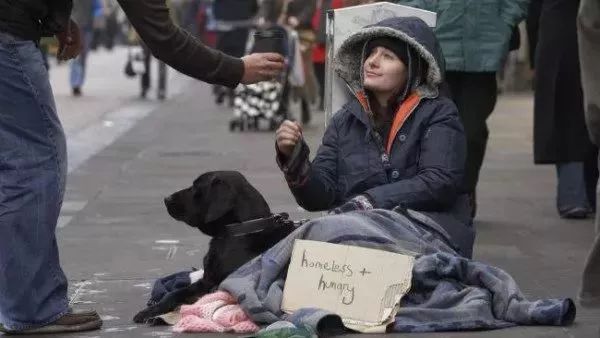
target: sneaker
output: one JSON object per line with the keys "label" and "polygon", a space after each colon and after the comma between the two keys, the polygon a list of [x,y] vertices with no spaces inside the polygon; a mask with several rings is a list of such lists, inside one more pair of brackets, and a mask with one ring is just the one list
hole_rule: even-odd
{"label": "sneaker", "polygon": [[28,329],[20,331],[12,331],[5,329],[0,323],[0,332],[1,332],[11,335],[24,335],[47,334],[78,332],[96,330],[102,326],[102,320],[96,311],[90,310],[86,311],[80,310],[71,310],[66,314],[64,315],[56,321],[45,326],[37,328]]}

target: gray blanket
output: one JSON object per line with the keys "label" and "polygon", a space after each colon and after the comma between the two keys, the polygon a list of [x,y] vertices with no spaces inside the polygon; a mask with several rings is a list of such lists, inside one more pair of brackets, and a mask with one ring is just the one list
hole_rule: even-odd
{"label": "gray blanket", "polygon": [[569,299],[557,299],[534,301],[526,300],[511,276],[500,269],[458,256],[447,242],[443,229],[417,213],[374,210],[321,217],[305,224],[268,251],[243,266],[224,281],[219,287],[233,294],[252,319],[259,324],[268,324],[282,320],[290,321],[298,326],[307,325],[320,332],[341,329],[341,320],[333,314],[317,309],[303,309],[287,316],[280,308],[287,269],[295,239],[303,239],[358,246],[416,255],[411,291],[403,298],[401,308],[390,330],[397,332],[422,332],[490,329],[502,328],[518,325],[570,325],[575,317],[575,304]]}

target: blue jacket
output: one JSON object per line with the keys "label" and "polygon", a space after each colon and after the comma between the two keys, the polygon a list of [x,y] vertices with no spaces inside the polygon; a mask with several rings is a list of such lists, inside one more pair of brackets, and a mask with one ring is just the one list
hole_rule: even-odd
{"label": "blue jacket", "polygon": [[[463,255],[470,256],[474,237],[468,213],[467,197],[460,194],[466,155],[466,145],[464,133],[456,107],[450,99],[438,95],[438,86],[441,82],[443,71],[439,46],[431,29],[418,18],[392,18],[362,29],[349,38],[340,48],[335,63],[336,71],[348,84],[351,91],[358,95],[332,117],[323,137],[322,143],[312,163],[308,162],[308,150],[302,151],[299,156],[290,158],[288,165],[282,165],[292,192],[300,206],[310,211],[327,210],[340,205],[358,195],[366,195],[375,208],[392,209],[399,207],[423,212],[444,228],[450,240]],[[418,97],[416,106],[396,134],[388,153],[376,136],[368,106],[361,98],[362,55],[365,43],[374,37],[387,36],[406,41],[427,64],[427,71],[412,90]]]}

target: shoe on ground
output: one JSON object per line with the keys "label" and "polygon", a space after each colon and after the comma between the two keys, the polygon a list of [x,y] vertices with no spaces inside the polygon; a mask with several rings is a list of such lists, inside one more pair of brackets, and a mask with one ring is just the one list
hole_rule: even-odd
{"label": "shoe on ground", "polygon": [[590,212],[589,208],[583,207],[573,207],[563,210],[559,210],[560,217],[566,219],[586,219],[588,216]]}
{"label": "shoe on ground", "polygon": [[10,335],[25,335],[48,334],[79,332],[95,330],[99,329],[102,325],[102,320],[96,311],[90,310],[71,310],[66,314],[64,315],[56,321],[42,327],[23,330],[21,331],[12,331],[5,329],[0,323],[0,332]]}
{"label": "shoe on ground", "polygon": [[80,87],[74,87],[72,90],[72,92],[73,96],[78,97],[80,97],[82,95],[82,91]]}

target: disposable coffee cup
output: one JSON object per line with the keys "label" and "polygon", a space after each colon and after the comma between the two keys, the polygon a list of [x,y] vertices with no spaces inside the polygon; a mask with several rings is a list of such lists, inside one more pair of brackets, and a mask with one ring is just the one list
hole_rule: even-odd
{"label": "disposable coffee cup", "polygon": [[278,53],[285,56],[285,48],[284,44],[285,38],[284,32],[280,29],[275,28],[271,28],[258,31],[254,33],[254,45],[253,52],[262,53]]}

